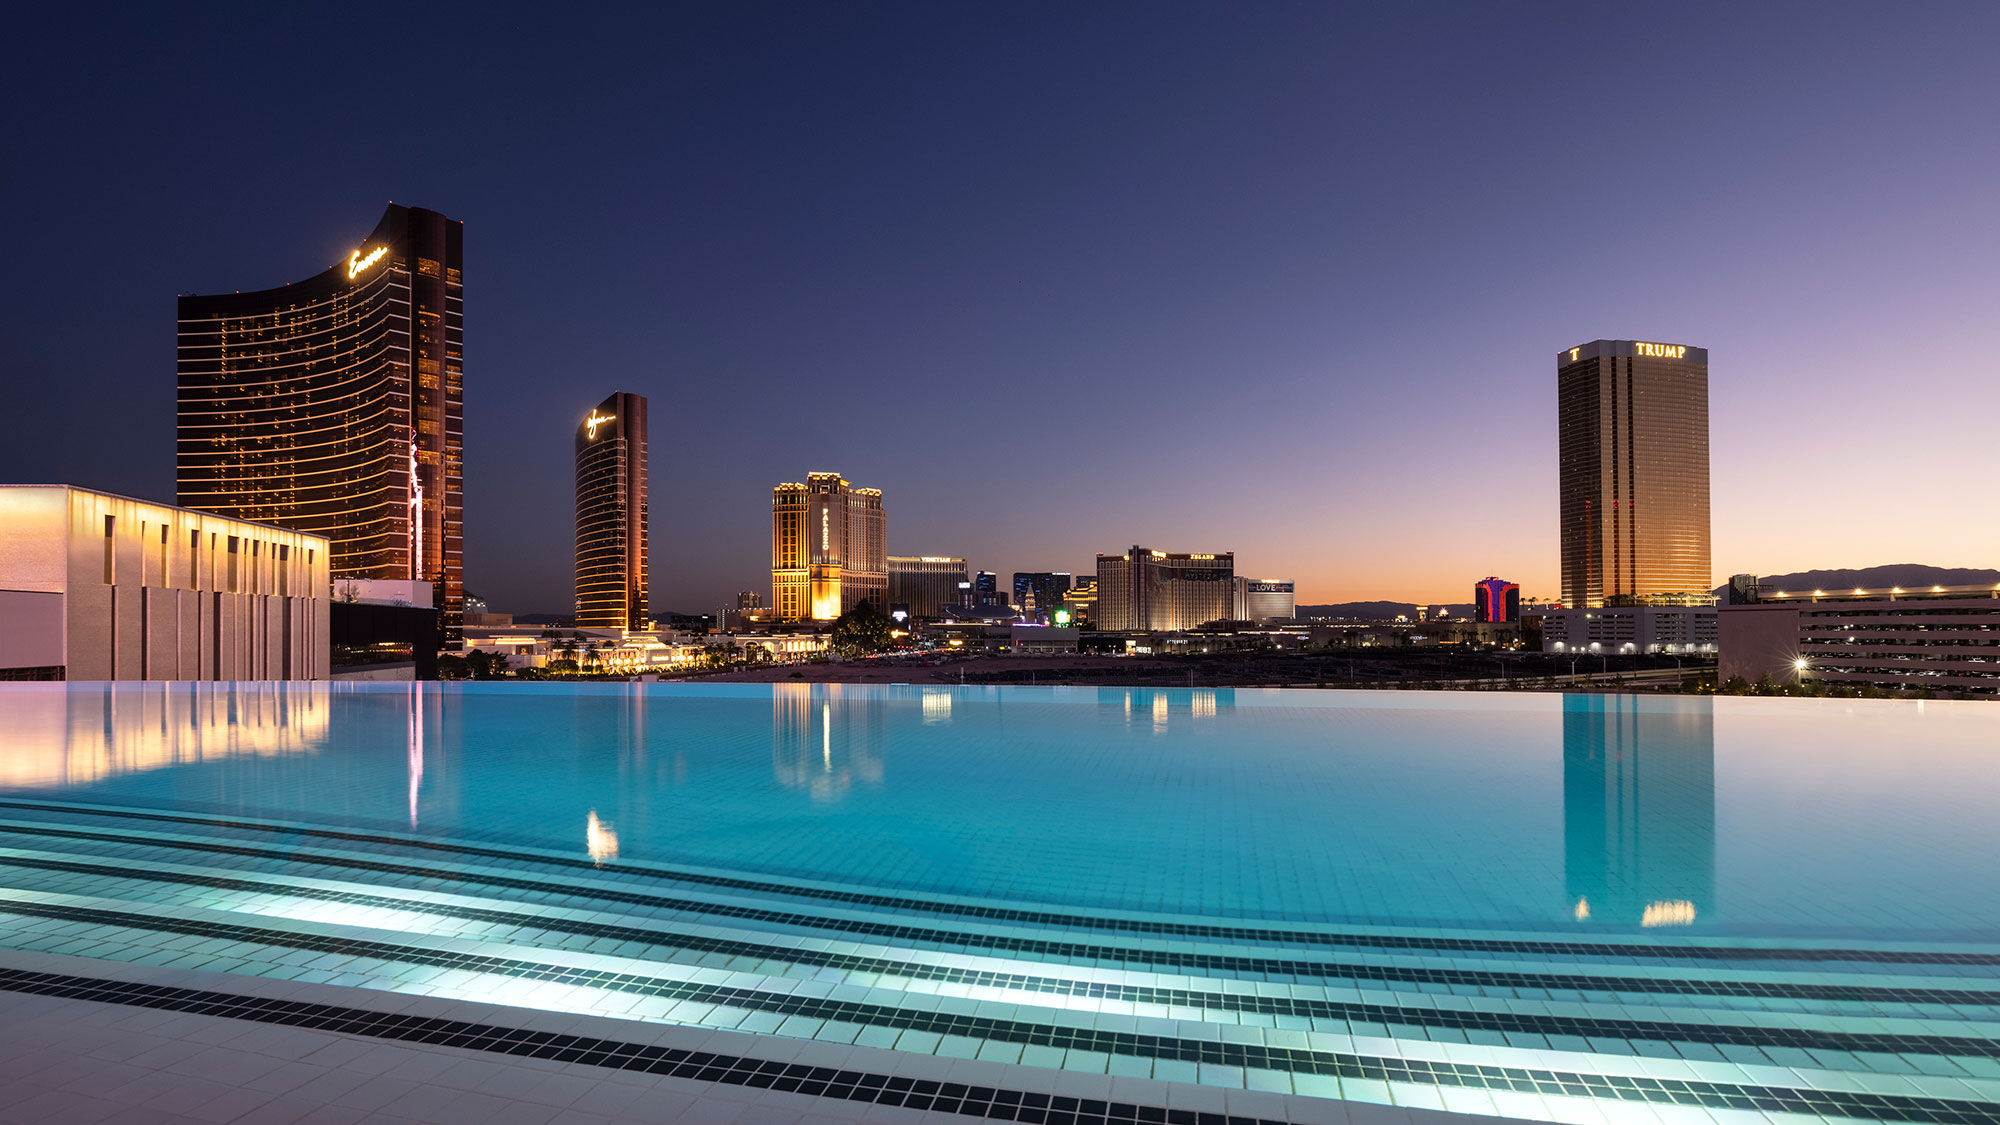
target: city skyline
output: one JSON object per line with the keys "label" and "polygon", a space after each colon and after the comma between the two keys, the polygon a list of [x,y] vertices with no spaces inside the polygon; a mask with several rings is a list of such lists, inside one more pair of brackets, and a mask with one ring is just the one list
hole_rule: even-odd
{"label": "city skyline", "polygon": [[[19,170],[0,191],[16,213],[92,219],[24,225],[0,310],[23,434],[0,451],[0,480],[57,480],[165,501],[174,499],[172,293],[280,286],[347,259],[386,199],[436,208],[474,227],[466,406],[465,582],[498,608],[555,613],[568,602],[568,441],[561,425],[601,397],[578,372],[603,369],[689,427],[659,434],[676,486],[661,525],[703,529],[655,544],[655,609],[699,613],[761,582],[760,496],[774,476],[701,446],[716,423],[729,441],[781,446],[787,465],[840,469],[895,498],[889,553],[944,552],[991,571],[1088,570],[1091,557],[1136,542],[1211,545],[1298,583],[1300,604],[1376,599],[1456,603],[1479,574],[1509,574],[1527,596],[1556,597],[1555,410],[1547,354],[1586,339],[1695,340],[1713,350],[1713,586],[1730,574],[1905,562],[1992,566],[2000,533],[1954,493],[1993,470],[1981,428],[2000,404],[1989,262],[2000,229],[1986,204],[2000,158],[1945,125],[2000,91],[1976,46],[2000,29],[1995,12],[1958,6],[1893,13],[1822,8],[1808,27],[1779,13],[1689,9],[1669,25],[1636,11],[1529,15],[1180,10],[1171,20],[1092,10],[1003,23],[937,10],[683,15],[668,52],[635,63],[643,35],[559,27],[541,38],[420,14],[410,33],[449,32],[466,48],[442,77],[466,90],[442,147],[400,105],[392,62],[366,53],[367,32],[274,12],[238,19],[141,13],[86,42],[82,14],[33,12],[17,82],[75,92],[62,115],[15,114]],[[176,126],[261,102],[294,107],[284,127],[210,137]],[[1840,473],[1804,434],[1847,434],[1898,456],[1879,473]],[[342,108],[295,111],[299,72],[346,75]],[[1523,59],[1617,57],[1622,83],[1602,87]],[[1646,175],[1606,193],[1593,177],[1595,154],[1631,147]],[[1843,73],[1821,63],[1859,40],[1874,45],[1870,67]],[[1597,260],[1636,263],[1609,279],[1577,280]],[[550,59],[533,92],[510,79]]]}

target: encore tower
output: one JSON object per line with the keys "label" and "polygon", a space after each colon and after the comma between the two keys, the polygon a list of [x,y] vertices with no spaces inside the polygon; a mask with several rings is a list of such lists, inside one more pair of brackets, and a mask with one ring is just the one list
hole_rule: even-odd
{"label": "encore tower", "polygon": [[331,577],[432,582],[444,645],[456,648],[462,639],[462,224],[437,212],[391,204],[373,232],[340,263],[304,281],[270,290],[179,298],[177,474],[180,506],[325,537],[330,541]]}
{"label": "encore tower", "polygon": [[1561,591],[1564,607],[1597,608],[1607,605],[1710,603],[1710,512],[1707,350],[1683,345],[1630,341],[1598,340],[1558,353],[1558,404],[1560,485]]}
{"label": "encore tower", "polygon": [[579,627],[613,627],[636,631],[651,629],[648,613],[648,492],[647,399],[635,394],[615,393],[592,409],[576,430],[575,624]]}
{"label": "encore tower", "polygon": [[854,488],[837,473],[811,473],[806,482],[775,485],[772,501],[772,556],[773,606],[781,620],[829,622],[865,601],[886,615],[888,582],[881,492],[871,488]]}

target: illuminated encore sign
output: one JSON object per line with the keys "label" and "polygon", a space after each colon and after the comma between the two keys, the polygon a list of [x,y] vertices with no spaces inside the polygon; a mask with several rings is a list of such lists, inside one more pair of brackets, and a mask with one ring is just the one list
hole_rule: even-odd
{"label": "illuminated encore sign", "polygon": [[1682,359],[1688,349],[1684,346],[1678,346],[1639,342],[1635,342],[1636,355],[1644,357],[1653,357],[1677,359]]}
{"label": "illuminated encore sign", "polygon": [[584,421],[587,439],[594,440],[599,426],[614,421],[616,416],[598,414],[594,409]]}
{"label": "illuminated encore sign", "polygon": [[387,247],[383,245],[365,254],[358,250],[351,252],[347,268],[347,276],[352,279],[378,262],[387,253]]}

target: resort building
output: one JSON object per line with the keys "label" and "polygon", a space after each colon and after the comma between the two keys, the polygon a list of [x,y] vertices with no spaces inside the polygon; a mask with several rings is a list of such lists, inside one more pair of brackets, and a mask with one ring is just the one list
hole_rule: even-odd
{"label": "resort building", "polygon": [[1775,684],[1807,680],[1897,690],[1925,690],[1942,697],[2000,697],[2000,586],[1934,586],[1930,588],[1778,591],[1758,589],[1755,603],[1723,605],[1719,614],[1719,678],[1755,682],[1768,676]]}
{"label": "resort building", "polygon": [[587,413],[575,432],[575,620],[576,626],[647,631],[653,627],[648,614],[648,468],[647,401],[642,395],[614,393]]}
{"label": "resort building", "polygon": [[1489,577],[1476,582],[1474,589],[1475,620],[1484,623],[1511,623],[1520,621],[1520,589],[1518,584],[1495,577]]}
{"label": "resort building", "polygon": [[831,621],[865,601],[886,616],[888,606],[884,522],[881,491],[871,488],[855,488],[837,473],[810,473],[806,483],[782,483],[772,490],[772,606],[779,621]]}
{"label": "resort building", "polygon": [[462,615],[462,224],[433,211],[390,204],[377,227],[340,262],[304,281],[260,291],[179,298],[177,500],[185,508],[291,529],[329,541],[333,576],[427,581],[435,585],[445,642],[457,646]]}
{"label": "resort building", "polygon": [[1713,653],[1717,651],[1717,609],[1713,606],[1618,606],[1593,609],[1547,609],[1538,613],[1543,652],[1571,654],[1602,655],[1657,653]]}
{"label": "resort building", "polygon": [[960,586],[968,581],[965,559],[939,556],[887,556],[888,604],[906,606],[911,617],[922,620],[936,619],[960,601]]}
{"label": "resort building", "polygon": [[1621,340],[1598,340],[1558,353],[1559,504],[1562,605],[1591,610],[1602,606],[1710,604],[1710,512],[1707,351],[1696,347]]}
{"label": "resort building", "polygon": [[1295,585],[1291,580],[1271,579],[1252,579],[1239,577],[1234,580],[1234,619],[1252,622],[1290,621],[1296,618]]}
{"label": "resort building", "polygon": [[0,679],[79,680],[326,680],[329,664],[329,542],[324,537],[66,485],[0,485]]}
{"label": "resort building", "polygon": [[1097,628],[1110,632],[1184,630],[1213,621],[1230,619],[1235,611],[1234,553],[1176,554],[1135,546],[1123,555],[1097,555]]}
{"label": "resort building", "polygon": [[1097,617],[1097,579],[1094,574],[1076,577],[1075,583],[1066,595],[1065,603],[1073,624],[1094,624]]}

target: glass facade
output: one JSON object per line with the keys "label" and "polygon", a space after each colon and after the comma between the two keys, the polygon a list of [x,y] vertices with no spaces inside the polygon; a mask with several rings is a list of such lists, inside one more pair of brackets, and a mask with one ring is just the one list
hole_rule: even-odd
{"label": "glass facade", "polygon": [[331,543],[332,577],[430,581],[446,647],[457,647],[462,638],[462,224],[434,211],[391,205],[374,231],[339,264],[303,282],[261,291],[178,299],[177,492],[180,506],[325,537]]}
{"label": "glass facade", "polygon": [[1641,342],[1600,340],[1558,353],[1558,401],[1562,604],[1572,608],[1596,608],[1611,604],[1677,604],[1676,595],[1706,595],[1711,585],[1707,354],[1704,348]]}
{"label": "glass facade", "polygon": [[648,466],[647,399],[636,394],[614,393],[590,411],[576,429],[575,623],[579,628],[604,627],[643,631],[651,627],[648,609]]}
{"label": "glass facade", "polygon": [[889,603],[907,605],[912,616],[921,619],[935,619],[959,602],[959,585],[967,581],[966,563],[963,558],[888,556],[887,561]]}

